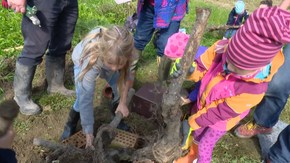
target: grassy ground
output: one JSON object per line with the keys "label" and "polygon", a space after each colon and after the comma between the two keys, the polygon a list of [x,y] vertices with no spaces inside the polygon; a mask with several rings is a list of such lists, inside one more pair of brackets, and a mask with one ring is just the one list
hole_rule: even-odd
{"label": "grassy ground", "polygon": [[[18,135],[15,140],[14,147],[16,151],[19,162],[41,162],[46,152],[45,150],[31,145],[34,137],[39,137],[51,140],[57,141],[61,133],[69,110],[73,103],[74,98],[69,98],[59,95],[50,96],[45,92],[44,75],[44,63],[39,65],[33,84],[33,99],[43,107],[44,112],[37,116],[28,116],[19,115],[15,122],[15,127]],[[12,86],[14,71],[15,60],[21,49],[23,44],[20,27],[21,16],[10,11],[5,10],[1,8],[0,11],[0,92],[2,99],[9,98],[13,96]],[[136,5],[136,0],[130,5],[117,5],[111,0],[79,0],[80,13],[73,41],[73,46],[91,29],[96,26],[105,26],[111,24],[118,24],[122,25],[126,17],[133,12]],[[230,132],[217,144],[214,151],[213,162],[260,162],[259,147],[255,138],[251,139],[239,139]],[[195,7],[205,7],[210,8],[212,12],[207,26],[220,25],[225,24],[228,15],[235,1],[219,0],[190,0],[190,5],[189,12],[184,19],[181,26],[190,32],[195,19]],[[143,54],[136,77],[135,88],[138,89],[143,83],[156,81],[157,75],[157,69],[154,49],[151,42],[146,48]],[[103,109],[108,107],[108,102],[101,95],[99,89],[96,96],[96,113],[97,125],[109,122],[105,117],[109,114],[108,109]],[[150,122],[137,116],[132,116],[127,119],[137,119],[136,124],[132,124],[137,133],[144,135],[149,132],[150,127],[154,128]],[[209,46],[222,37],[224,31],[205,32],[201,45]],[[73,89],[72,68],[72,63],[68,54],[67,63],[66,86]],[[251,12],[258,6],[259,0],[245,0],[247,5],[247,9]],[[289,105],[287,105],[282,114],[281,119],[289,123],[290,122]],[[98,88],[101,88],[105,85],[105,81],[98,84]],[[278,0],[273,3],[278,4]],[[146,123],[146,127],[141,125]]]}

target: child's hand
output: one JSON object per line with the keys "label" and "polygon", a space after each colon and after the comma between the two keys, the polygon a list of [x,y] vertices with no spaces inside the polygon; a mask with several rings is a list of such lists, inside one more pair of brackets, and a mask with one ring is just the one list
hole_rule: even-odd
{"label": "child's hand", "polygon": [[181,59],[179,58],[180,59],[176,59],[173,64],[170,71],[170,75],[175,78],[177,78],[182,75],[181,67],[180,62]]}
{"label": "child's hand", "polygon": [[[176,59],[172,66],[170,71],[170,75],[174,78],[177,78],[182,75],[181,65],[180,62],[181,58],[177,59]],[[197,66],[195,62],[193,62],[188,70],[187,75],[191,75],[194,71],[196,66]]]}
{"label": "child's hand", "polygon": [[15,136],[15,133],[12,126],[11,125],[6,134],[7,135],[5,135],[1,137],[0,138],[0,148],[6,149],[10,149],[12,148],[12,144]]}
{"label": "child's hand", "polygon": [[190,103],[191,101],[189,98],[185,98],[181,96],[181,106],[185,105]]}
{"label": "child's hand", "polygon": [[25,7],[26,5],[26,0],[8,0],[8,7],[9,5],[11,9],[12,9],[17,13],[25,13],[26,11]]}
{"label": "child's hand", "polygon": [[93,145],[93,142],[94,138],[93,134],[86,134],[86,147],[84,148],[89,149],[87,148],[94,150],[95,149]]}
{"label": "child's hand", "polygon": [[129,111],[127,105],[123,103],[120,102],[115,112],[116,114],[118,111],[122,113],[123,117],[127,117],[129,115]]}

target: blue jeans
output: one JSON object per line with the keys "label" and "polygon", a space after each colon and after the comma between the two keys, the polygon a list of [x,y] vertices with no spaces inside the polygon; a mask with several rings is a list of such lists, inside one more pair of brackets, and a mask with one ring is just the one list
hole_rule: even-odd
{"label": "blue jeans", "polygon": [[[154,25],[153,27],[154,13],[154,6],[153,6],[149,4],[145,3],[142,9],[138,18],[138,22],[134,36],[134,40],[135,48],[141,51],[143,51],[146,46],[150,41],[152,37],[155,30]],[[170,25],[166,28],[158,29],[155,34],[154,42],[157,54],[159,56],[163,56],[164,54],[164,50],[167,43],[168,38],[173,34],[178,32],[180,25],[180,21],[171,21]]]}
{"label": "blue jeans", "polygon": [[31,20],[27,17],[23,15],[22,22],[22,32],[24,39],[24,46],[22,51],[18,59],[19,62],[24,65],[36,65],[41,64],[42,58],[48,48],[48,55],[58,57],[64,57],[66,53],[71,47],[71,42],[78,16],[78,0],[27,0],[27,4],[31,6],[35,5],[38,9],[37,16],[40,19],[41,27],[32,24]]}
{"label": "blue jeans", "polygon": [[279,135],[277,140],[275,144],[271,147],[268,155],[268,159],[269,159],[271,163],[289,163],[290,161],[290,125],[288,125]]}
{"label": "blue jeans", "polygon": [[290,73],[290,44],[287,44],[283,51],[285,59],[285,61],[273,78],[269,85],[268,89],[264,97],[257,107],[254,113],[254,119],[257,124],[266,127],[272,127],[278,122],[281,112],[284,108],[287,102],[290,92],[290,78],[288,74]]}

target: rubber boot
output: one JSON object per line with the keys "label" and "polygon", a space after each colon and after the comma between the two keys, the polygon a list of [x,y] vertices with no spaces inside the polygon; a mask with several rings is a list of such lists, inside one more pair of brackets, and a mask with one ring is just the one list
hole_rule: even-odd
{"label": "rubber boot", "polygon": [[48,85],[47,91],[49,94],[52,93],[58,93],[67,96],[73,96],[75,95],[75,91],[66,89],[64,86],[64,78],[65,60],[65,56],[57,57],[52,57],[47,55],[46,58],[46,78]]}
{"label": "rubber boot", "polygon": [[[122,120],[121,120],[118,126],[116,127],[121,130],[128,131],[130,130],[129,126]],[[111,111],[114,116],[115,116],[115,112],[119,104],[119,102],[115,102],[111,104],[113,105],[112,106]]]}
{"label": "rubber boot", "polygon": [[63,133],[60,139],[60,141],[62,141],[67,138],[74,134],[76,132],[76,128],[79,120],[80,120],[80,113],[75,111],[73,108],[71,108],[67,121],[65,125]]}
{"label": "rubber boot", "polygon": [[190,148],[190,150],[188,154],[184,156],[179,158],[172,163],[192,163],[197,160],[198,154],[198,145],[194,143],[193,142]]}
{"label": "rubber boot", "polygon": [[156,56],[160,58],[160,62],[158,68],[158,80],[160,84],[161,82],[161,84],[168,79],[170,71],[172,60],[165,56],[162,57]]}
{"label": "rubber boot", "polygon": [[29,66],[23,65],[18,62],[16,62],[15,74],[14,79],[13,88],[14,86],[14,99],[20,108],[20,112],[25,115],[35,115],[41,113],[41,108],[36,104],[32,101],[31,97],[32,81],[35,73],[36,67],[37,66]]}

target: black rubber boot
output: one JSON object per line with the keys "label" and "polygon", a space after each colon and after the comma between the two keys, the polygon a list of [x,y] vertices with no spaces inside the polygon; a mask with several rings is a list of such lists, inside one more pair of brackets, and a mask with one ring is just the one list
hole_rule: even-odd
{"label": "black rubber boot", "polygon": [[47,55],[46,58],[46,70],[45,68],[46,74],[46,78],[48,85],[47,92],[50,93],[58,93],[67,96],[73,96],[75,95],[75,91],[66,89],[64,86],[64,78],[65,60],[65,56],[57,57],[52,57]]}
{"label": "black rubber boot", "polygon": [[[116,127],[121,130],[128,131],[130,130],[129,126],[122,120],[121,120],[118,126]],[[112,103],[111,111],[114,116],[115,116],[115,112],[119,104],[119,102],[116,102]]]}
{"label": "black rubber boot", "polygon": [[80,120],[80,113],[75,111],[72,107],[69,113],[68,119],[65,125],[63,133],[60,139],[60,141],[62,141],[67,138],[74,134],[76,132],[76,128],[79,120]]}
{"label": "black rubber boot", "polygon": [[41,113],[41,108],[36,104],[32,101],[31,97],[32,81],[35,73],[36,67],[37,66],[31,66],[23,65],[18,62],[16,62],[15,74],[14,79],[13,88],[14,86],[14,99],[20,108],[20,112],[25,115],[35,115]]}

